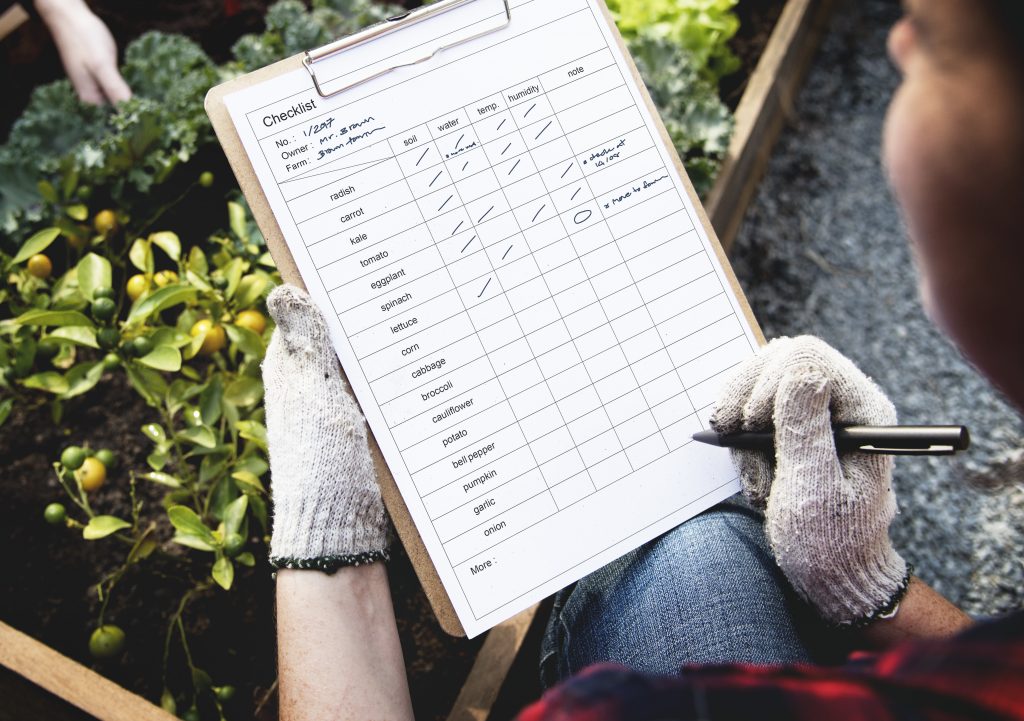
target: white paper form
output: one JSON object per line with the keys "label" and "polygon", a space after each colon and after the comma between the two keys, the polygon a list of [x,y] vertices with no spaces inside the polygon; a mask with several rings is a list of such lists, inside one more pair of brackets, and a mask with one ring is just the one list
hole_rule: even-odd
{"label": "white paper form", "polygon": [[[756,336],[743,315],[596,0],[516,0],[509,27],[325,100],[302,69],[226,97],[227,106],[303,278],[328,319],[340,360],[466,632],[472,637],[734,493],[740,487],[727,453],[690,441],[705,426],[723,376],[756,349]],[[414,47],[457,34],[504,10],[500,0],[481,0],[317,64],[318,77],[339,78],[356,66],[389,61]]]}

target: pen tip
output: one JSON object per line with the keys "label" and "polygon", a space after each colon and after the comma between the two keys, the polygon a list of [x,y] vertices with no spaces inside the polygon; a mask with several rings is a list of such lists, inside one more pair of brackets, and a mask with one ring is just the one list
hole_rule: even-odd
{"label": "pen tip", "polygon": [[720,445],[719,434],[713,431],[704,430],[693,434],[692,438],[696,441],[717,446]]}

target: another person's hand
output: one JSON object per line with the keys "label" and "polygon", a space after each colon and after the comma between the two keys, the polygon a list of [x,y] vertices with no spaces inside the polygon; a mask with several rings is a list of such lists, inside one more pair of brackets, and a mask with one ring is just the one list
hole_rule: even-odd
{"label": "another person's hand", "polygon": [[117,46],[107,26],[93,13],[83,0],[35,0],[35,6],[53,37],[69,80],[82,101],[95,104],[114,103],[129,99],[132,95],[131,90],[120,74],[117,62]]}
{"label": "another person's hand", "polygon": [[864,375],[853,363],[818,338],[806,337],[775,339],[737,370],[723,389],[711,423],[717,432],[775,429],[775,452],[733,451],[748,498],[765,508],[766,532],[779,565],[794,588],[828,620],[840,624],[860,624],[892,612],[908,585],[909,568],[892,546],[887,532],[898,508],[891,484],[892,456],[855,453],[836,455],[832,424],[895,425],[896,410],[878,386]]}
{"label": "another person's hand", "polygon": [[268,308],[277,325],[262,363],[274,509],[270,561],[279,568],[317,569],[331,572],[339,568],[387,559],[388,522],[368,448],[366,422],[341,375],[338,360],[330,341],[325,320],[308,295],[292,285],[275,288],[268,300]]}

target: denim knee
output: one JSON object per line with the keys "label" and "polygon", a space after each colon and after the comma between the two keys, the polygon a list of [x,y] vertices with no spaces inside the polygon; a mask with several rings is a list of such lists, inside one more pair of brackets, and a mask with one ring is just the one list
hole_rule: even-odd
{"label": "denim knee", "polygon": [[738,499],[722,503],[588,576],[557,595],[542,647],[541,675],[545,688],[595,662],[613,661],[647,673],[675,673],[682,665],[740,662],[764,664],[809,662],[811,656],[801,639],[801,628],[812,616],[806,606],[796,598],[777,567],[765,537],[761,516]]}

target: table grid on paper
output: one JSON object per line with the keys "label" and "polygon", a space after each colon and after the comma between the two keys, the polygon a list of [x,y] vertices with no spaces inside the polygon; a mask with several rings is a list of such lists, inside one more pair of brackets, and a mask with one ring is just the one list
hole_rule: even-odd
{"label": "table grid on paper", "polygon": [[[576,79],[558,68],[367,146],[347,162],[351,171],[336,192],[342,197],[359,183],[358,207],[318,210],[315,176],[287,199],[298,227],[451,564],[456,566],[685,445],[705,421],[721,371],[750,352],[748,341],[611,53],[606,49],[579,61],[589,71]],[[375,132],[373,117],[350,132]],[[401,230],[384,238],[373,230],[378,226]]]}

